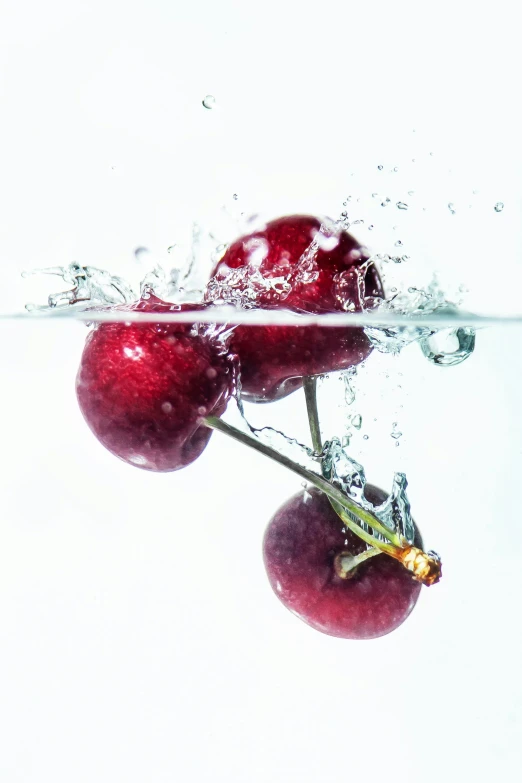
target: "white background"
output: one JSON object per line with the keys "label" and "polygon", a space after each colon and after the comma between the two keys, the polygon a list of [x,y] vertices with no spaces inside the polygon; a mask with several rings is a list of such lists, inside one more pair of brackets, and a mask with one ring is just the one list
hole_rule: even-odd
{"label": "white background", "polygon": [[[344,642],[317,634],[287,613],[270,591],[261,563],[262,530],[278,506],[301,486],[290,475],[216,436],[199,461],[179,474],[155,476],[124,465],[102,450],[83,424],[74,399],[74,379],[85,333],[84,325],[7,321],[1,324],[3,409],[0,540],[0,778],[7,783],[41,781],[318,781],[337,776],[392,780],[512,777],[520,764],[521,713],[518,504],[522,424],[519,410],[520,332],[500,330],[479,334],[475,356],[452,372],[429,366],[414,346],[395,362],[372,356],[354,404],[364,421],[353,452],[365,464],[370,480],[389,487],[393,470],[407,469],[413,511],[428,544],[441,551],[446,569],[442,584],[422,594],[419,605],[406,624],[388,638],[366,643]],[[360,199],[361,237],[373,219],[372,249],[392,253],[399,235],[411,261],[390,279],[423,284],[435,268],[446,282],[468,285],[470,308],[501,314],[520,310],[520,188],[519,46],[516,10],[510,2],[481,7],[471,3],[225,2],[0,3],[0,310],[10,314],[59,285],[20,279],[21,270],[80,261],[135,276],[133,250],[144,245],[160,260],[195,221],[212,226],[222,220],[221,209],[272,214],[303,210],[338,215],[348,194]],[[297,394],[261,414],[304,439],[303,401]],[[393,419],[404,433],[399,449],[389,435]],[[200,104],[208,93],[217,99],[212,111]],[[413,189],[406,213],[394,208]],[[385,209],[370,194],[391,198]]]}

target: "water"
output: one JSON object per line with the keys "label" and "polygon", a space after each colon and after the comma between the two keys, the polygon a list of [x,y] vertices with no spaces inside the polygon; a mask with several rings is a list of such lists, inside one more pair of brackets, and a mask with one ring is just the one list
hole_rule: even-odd
{"label": "water", "polygon": [[[457,684],[463,709],[472,711],[496,733],[482,704],[485,698],[514,711],[518,702],[518,564],[522,551],[515,529],[522,420],[517,380],[522,372],[519,324],[471,317],[469,327],[455,312],[426,313],[418,306],[413,326],[399,313],[381,312],[388,325],[372,323],[377,314],[363,314],[369,332],[380,344],[356,374],[332,373],[319,384],[319,410],[324,441],[343,440],[346,464],[357,465],[367,481],[395,493],[396,502],[379,511],[382,522],[395,530],[398,504],[401,524],[414,519],[422,533],[425,547],[441,554],[444,571],[441,583],[423,590],[419,603],[404,625],[388,637],[364,644],[364,670],[354,678],[349,674],[352,656],[360,660],[360,645],[316,635],[279,605],[267,582],[260,554],[263,530],[278,506],[303,489],[300,477],[216,432],[200,458],[181,472],[157,475],[126,465],[104,450],[85,425],[75,399],[74,380],[89,327],[83,322],[103,315],[59,307],[2,321],[4,404],[3,448],[7,461],[2,477],[3,516],[1,562],[3,650],[9,654],[12,629],[23,643],[9,669],[23,674],[33,693],[47,700],[46,675],[61,683],[62,669],[97,682],[100,666],[109,667],[112,685],[123,697],[142,664],[133,657],[136,648],[180,688],[176,671],[193,678],[195,660],[210,660],[209,688],[222,697],[222,667],[211,663],[232,646],[241,651],[231,697],[238,706],[244,704],[236,686],[261,699],[254,680],[285,666],[283,695],[300,692],[310,670],[320,670],[319,685],[307,685],[307,701],[315,705],[345,689],[363,705],[382,660],[406,656],[411,677],[449,700]],[[285,437],[263,430],[258,437],[317,471],[318,463],[305,454],[311,445],[303,393],[300,389],[279,402],[262,405],[244,404],[245,416],[254,428],[270,427],[297,442],[291,447]],[[456,332],[472,328],[475,335],[474,350],[464,362],[448,368],[433,358],[460,353]],[[398,694],[382,706],[387,716],[409,724],[411,701]],[[504,663],[492,682],[483,673],[497,654]],[[233,400],[226,420],[242,426]],[[425,716],[429,731],[437,731],[438,720]],[[271,706],[279,703],[277,692],[268,685]],[[117,289],[103,276],[109,294],[117,299]],[[356,314],[342,313],[347,324],[360,319]],[[401,476],[408,477],[407,495],[402,495]],[[60,691],[60,704],[65,710],[70,698]],[[35,634],[40,640],[38,654],[33,653]],[[244,320],[261,315],[248,310]]]}
{"label": "water", "polygon": [[[2,783],[187,781],[303,783],[346,777],[369,781],[514,780],[521,763],[522,690],[519,579],[522,545],[517,534],[521,461],[521,192],[518,28],[515,3],[492,15],[476,6],[471,36],[469,14],[457,5],[430,8],[430,36],[420,15],[380,3],[326,3],[314,17],[312,57],[302,44],[310,38],[310,16],[285,3],[212,5],[151,3],[144,14],[116,0],[78,11],[58,0],[43,4],[13,5],[1,24],[3,122],[0,128],[0,327],[3,401],[0,542],[0,776]],[[322,444],[340,442],[339,469],[357,463],[367,482],[397,493],[399,519],[415,520],[426,548],[440,552],[444,574],[439,584],[423,589],[413,613],[395,633],[368,643],[345,642],[316,633],[286,611],[268,585],[261,554],[264,529],[277,508],[296,492],[310,498],[308,481],[217,431],[199,458],[180,472],[156,474],[125,464],[103,448],[85,424],[75,397],[75,376],[92,320],[117,317],[112,313],[85,311],[89,303],[120,305],[151,289],[179,302],[197,300],[209,271],[235,237],[264,221],[298,211],[344,220],[380,267],[393,306],[376,312],[340,312],[318,324],[365,328],[376,348],[354,374],[331,372],[317,381]],[[259,438],[320,473],[321,465],[313,449],[302,388],[277,402],[257,405],[244,401],[244,416]],[[230,306],[208,317],[221,323],[264,321],[268,314]],[[70,279],[43,274],[20,278],[23,269],[65,268]],[[249,429],[232,399],[225,419],[247,433]],[[317,325],[317,320],[272,313],[271,322]],[[270,289],[273,297],[284,297],[287,279]],[[397,509],[390,509],[388,528],[395,530]],[[314,278],[313,262],[301,274]],[[163,416],[173,402],[161,400]]]}

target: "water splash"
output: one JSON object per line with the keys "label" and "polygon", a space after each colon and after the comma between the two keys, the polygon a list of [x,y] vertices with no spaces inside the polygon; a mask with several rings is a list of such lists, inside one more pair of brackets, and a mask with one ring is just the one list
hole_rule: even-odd
{"label": "water splash", "polygon": [[356,395],[355,390],[353,386],[353,381],[357,373],[357,367],[353,366],[342,373],[342,375],[344,386],[344,398],[346,405],[350,405],[354,402]]}
{"label": "water splash", "polygon": [[42,311],[84,303],[107,305],[113,305],[130,304],[138,298],[136,294],[128,283],[120,277],[112,275],[107,271],[91,266],[82,266],[77,263],[73,263],[66,267],[61,266],[38,269],[23,273],[24,277],[40,274],[59,276],[66,283],[72,285],[70,289],[48,295],[48,305],[39,305],[29,304],[25,306],[28,311]]}
{"label": "water splash", "polygon": [[[365,332],[375,349],[382,353],[397,354],[406,346],[414,342],[418,341],[425,356],[435,364],[450,366],[461,363],[473,352],[475,344],[475,330],[468,328],[436,330],[428,326],[408,326],[366,327]],[[388,299],[381,302],[378,311],[401,316],[428,317],[434,314],[452,315],[457,313],[457,307],[446,299],[435,278],[426,289],[410,287],[407,292],[400,292]]]}
{"label": "water splash", "polygon": [[[410,504],[406,494],[407,484],[407,479],[404,473],[395,473],[390,494],[386,501],[376,507],[366,499],[364,492],[367,483],[364,468],[361,464],[349,456],[338,438],[334,438],[325,444],[321,462],[322,473],[325,478],[333,483],[357,502],[362,507],[375,515],[379,521],[391,531],[403,537],[409,544],[413,544],[415,536],[415,529],[411,515]],[[383,536],[375,532],[365,523],[361,521],[361,527],[379,540],[385,540]]]}

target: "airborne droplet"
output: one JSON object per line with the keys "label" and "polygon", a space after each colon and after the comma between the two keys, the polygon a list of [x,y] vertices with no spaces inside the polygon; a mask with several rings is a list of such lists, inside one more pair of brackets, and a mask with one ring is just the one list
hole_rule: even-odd
{"label": "airborne droplet", "polygon": [[150,261],[150,252],[147,247],[140,246],[135,249],[134,253],[136,260],[140,263],[145,263]]}
{"label": "airborne droplet", "polygon": [[214,108],[216,103],[215,97],[209,94],[210,95],[206,95],[202,102],[203,107],[204,107],[209,110]]}
{"label": "airborne droplet", "polygon": [[504,207],[504,203],[502,202],[498,202],[494,205],[494,209],[496,212],[500,212],[503,211]]}

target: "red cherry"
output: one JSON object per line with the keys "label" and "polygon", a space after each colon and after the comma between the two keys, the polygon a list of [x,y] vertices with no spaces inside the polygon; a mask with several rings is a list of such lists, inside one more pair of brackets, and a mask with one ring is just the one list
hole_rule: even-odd
{"label": "red cherry", "polygon": [[[399,562],[382,553],[359,564],[347,579],[339,575],[339,564],[346,558],[365,551],[365,544],[349,530],[343,532],[343,525],[324,494],[314,488],[298,494],[281,507],[270,522],[265,535],[263,547],[265,565],[271,586],[284,605],[313,628],[332,636],[354,639],[369,639],[385,635],[401,625],[415,606],[421,586]],[[386,498],[386,492],[366,484],[365,495],[374,505],[382,503]],[[420,538],[415,543],[421,546]]]}
{"label": "red cherry", "polygon": [[[207,287],[206,299],[269,309],[286,309],[296,313],[314,314],[361,310],[371,306],[373,297],[383,297],[383,290],[379,275],[373,265],[360,267],[369,260],[369,253],[346,231],[330,236],[320,233],[321,223],[317,218],[309,216],[289,216],[272,221],[262,230],[241,238],[232,244],[216,267]],[[242,392],[245,398],[255,402],[269,401],[283,397],[300,386],[302,377],[348,368],[361,362],[372,352],[371,344],[361,328],[350,327],[294,326],[256,326],[244,325],[237,327],[231,341],[231,349],[240,356]],[[319,242],[315,253],[307,253],[314,239]]]}
{"label": "red cherry", "polygon": [[[205,415],[219,416],[224,412],[232,390],[232,367],[220,342],[200,334],[193,323],[153,323],[137,322],[129,325],[119,322],[98,324],[89,335],[84,349],[76,383],[79,405],[87,423],[100,442],[111,452],[128,463],[151,471],[173,471],[188,465],[200,455],[209,441],[212,431],[201,423]],[[175,312],[199,308],[171,305],[151,296],[134,305],[120,308],[128,311]]]}

